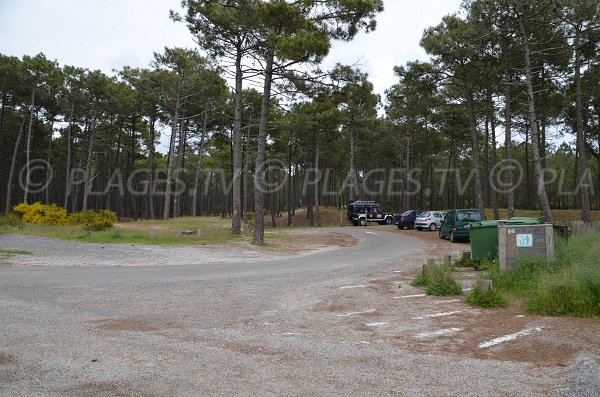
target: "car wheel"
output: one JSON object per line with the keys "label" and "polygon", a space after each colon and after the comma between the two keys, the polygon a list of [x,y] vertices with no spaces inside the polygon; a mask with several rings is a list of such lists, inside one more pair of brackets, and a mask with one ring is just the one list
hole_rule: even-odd
{"label": "car wheel", "polygon": [[403,227],[402,226],[398,224],[397,226],[399,230],[403,230]]}
{"label": "car wheel", "polygon": [[445,240],[445,237],[441,230],[441,228],[439,232],[439,237],[440,239]]}
{"label": "car wheel", "polygon": [[429,230],[431,231],[435,231],[436,229],[436,225],[435,223],[431,223],[429,226]]}
{"label": "car wheel", "polygon": [[450,242],[452,243],[456,243],[457,241],[456,237],[455,237],[454,233],[450,233]]}
{"label": "car wheel", "polygon": [[387,217],[389,218],[386,218],[385,224],[389,225],[392,224],[392,220],[391,217]]}
{"label": "car wheel", "polygon": [[361,218],[359,221],[360,226],[366,226],[367,224],[367,222],[365,218]]}
{"label": "car wheel", "polygon": [[414,229],[414,223],[410,223],[407,228],[409,229],[407,230],[411,230]]}

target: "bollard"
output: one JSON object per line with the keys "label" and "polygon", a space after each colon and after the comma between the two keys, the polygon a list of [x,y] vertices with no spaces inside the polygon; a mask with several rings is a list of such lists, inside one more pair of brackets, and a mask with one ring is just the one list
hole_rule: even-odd
{"label": "bollard", "polygon": [[444,264],[448,266],[451,265],[452,259],[451,255],[445,255],[443,259]]}
{"label": "bollard", "polygon": [[200,238],[201,237],[203,236],[203,230],[201,229],[197,229],[196,233],[196,237]]}
{"label": "bollard", "polygon": [[150,238],[154,239],[156,236],[156,231],[154,230],[149,230],[148,233],[149,238]]}
{"label": "bollard", "polygon": [[181,238],[182,234],[183,233],[179,230],[176,231],[176,236],[177,238]]}
{"label": "bollard", "polygon": [[478,280],[478,286],[481,292],[483,293],[487,293],[491,292],[492,288],[492,280],[486,279],[480,279],[482,280]]}

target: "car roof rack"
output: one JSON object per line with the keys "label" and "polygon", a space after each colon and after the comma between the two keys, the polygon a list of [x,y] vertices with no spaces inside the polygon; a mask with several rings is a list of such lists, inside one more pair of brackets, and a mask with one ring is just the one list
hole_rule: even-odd
{"label": "car roof rack", "polygon": [[378,203],[374,201],[369,201],[357,200],[355,201],[351,201],[350,200],[349,205],[359,205],[368,206],[366,205],[375,206],[379,206],[379,204]]}

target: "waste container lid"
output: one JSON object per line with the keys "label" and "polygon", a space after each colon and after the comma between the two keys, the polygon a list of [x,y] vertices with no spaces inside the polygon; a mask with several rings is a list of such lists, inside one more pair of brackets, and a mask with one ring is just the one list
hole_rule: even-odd
{"label": "waste container lid", "polygon": [[487,221],[474,222],[467,225],[470,228],[482,228],[497,227],[499,222],[496,220],[485,220]]}
{"label": "waste container lid", "polygon": [[505,224],[517,225],[521,224],[522,225],[543,224],[544,222],[544,217],[513,217],[504,223],[507,223]]}

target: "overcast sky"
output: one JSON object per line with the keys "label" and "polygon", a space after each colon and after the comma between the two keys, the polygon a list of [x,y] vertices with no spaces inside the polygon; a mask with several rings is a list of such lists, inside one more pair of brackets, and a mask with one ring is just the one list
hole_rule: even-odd
{"label": "overcast sky", "polygon": [[[32,55],[42,52],[50,59],[56,60],[62,65],[72,65],[92,69],[99,69],[107,73],[114,69],[119,70],[124,66],[147,67],[155,51],[160,53],[165,46],[195,47],[191,36],[184,24],[172,22],[168,17],[170,9],[180,9],[180,0],[0,0],[0,53],[17,56]],[[385,0],[385,11],[378,16],[378,26],[376,32],[360,35],[350,43],[335,42],[324,66],[332,66],[337,62],[345,64],[361,63],[363,71],[368,73],[377,93],[382,95],[395,81],[393,67],[417,59],[425,59],[425,53],[419,46],[419,41],[425,28],[439,23],[443,15],[458,11],[460,0]]]}

